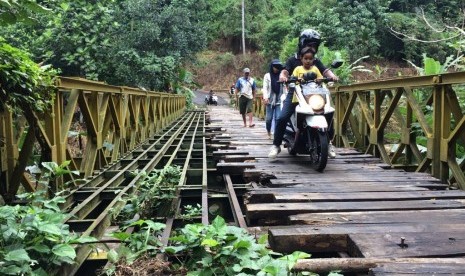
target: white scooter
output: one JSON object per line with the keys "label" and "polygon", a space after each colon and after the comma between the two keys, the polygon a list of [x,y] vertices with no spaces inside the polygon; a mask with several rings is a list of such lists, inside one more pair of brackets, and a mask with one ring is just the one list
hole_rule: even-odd
{"label": "white scooter", "polygon": [[292,78],[287,82],[289,93],[295,93],[298,100],[299,104],[296,108],[295,113],[291,118],[291,122],[289,122],[284,137],[285,146],[291,155],[302,154],[309,154],[312,166],[316,171],[323,172],[327,164],[329,143],[328,132],[329,125],[324,115],[333,115],[335,110],[330,104],[330,92],[323,83],[331,80],[329,79],[316,79],[316,74],[312,72],[304,75],[303,79]]}
{"label": "white scooter", "polygon": [[205,104],[210,105],[216,105],[214,106],[218,105],[218,96],[216,95],[206,95],[204,100],[205,102]]}

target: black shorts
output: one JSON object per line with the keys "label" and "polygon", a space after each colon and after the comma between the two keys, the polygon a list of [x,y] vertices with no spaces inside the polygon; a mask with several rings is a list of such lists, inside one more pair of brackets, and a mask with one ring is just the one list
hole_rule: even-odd
{"label": "black shorts", "polygon": [[239,108],[240,114],[246,114],[252,112],[252,110],[253,100],[248,98],[244,96],[240,96],[239,99]]}

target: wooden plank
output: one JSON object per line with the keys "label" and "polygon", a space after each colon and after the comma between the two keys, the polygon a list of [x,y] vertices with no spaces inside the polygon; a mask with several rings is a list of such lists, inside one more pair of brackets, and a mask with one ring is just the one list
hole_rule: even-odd
{"label": "wooden plank", "polygon": [[[394,266],[398,265],[404,266],[421,267],[423,263],[427,267],[431,265],[437,265],[438,267],[459,265],[463,268],[465,264],[465,258],[322,258],[313,258],[311,259],[298,260],[295,266],[293,267],[293,271],[311,271],[315,273],[328,273],[332,271],[367,273],[372,268],[383,267],[386,263],[386,266]],[[395,271],[394,267],[391,271]],[[413,270],[411,274],[415,274]]]}
{"label": "wooden plank", "polygon": [[291,224],[304,224],[317,226],[321,225],[348,224],[366,224],[399,223],[409,223],[433,222],[439,224],[452,224],[465,222],[465,209],[447,209],[443,210],[423,210],[407,211],[403,210],[399,211],[378,211],[356,212],[324,213],[320,213],[300,214],[288,217]]}
{"label": "wooden plank", "polygon": [[[301,183],[312,182],[326,183],[329,182],[342,182],[346,181],[371,182],[375,181],[379,182],[392,181],[399,181],[399,183],[406,181],[432,181],[437,182],[438,180],[426,174],[410,174],[406,173],[402,174],[389,173],[389,171],[377,171],[366,173],[367,174],[344,172],[338,173],[334,172],[322,174],[311,169],[293,168],[290,169],[286,167],[259,167],[257,162],[257,169],[248,169],[243,176],[248,177],[248,176],[265,172],[274,174],[276,176],[280,179],[288,179],[293,178],[300,179]],[[315,175],[317,177],[307,177]]]}
{"label": "wooden plank", "polygon": [[275,191],[263,191],[259,187],[258,189],[249,191],[248,194],[248,203],[297,202],[310,202],[308,201],[318,202],[327,201],[325,202],[346,201],[376,201],[384,199],[385,200],[402,200],[411,199],[411,200],[440,198],[445,199],[459,199],[465,197],[465,192],[461,191],[420,191],[396,191],[382,191],[362,192],[342,191],[338,190],[337,192],[332,191],[306,192],[294,192],[293,189],[287,189],[290,191],[273,192]]}
{"label": "wooden plank", "polygon": [[251,219],[268,218],[282,218],[286,216],[302,213],[335,212],[377,211],[402,210],[426,210],[449,209],[454,209],[465,208],[465,200],[416,200],[414,201],[398,201],[395,205],[390,201],[364,202],[321,202],[299,203],[278,203],[256,204],[250,204],[246,205],[246,210],[247,218]]}
{"label": "wooden plank", "polygon": [[438,199],[465,199],[465,191],[456,190],[454,191],[430,191],[408,192],[370,192],[348,193],[300,193],[274,194],[274,202],[327,202],[350,201],[386,201],[415,200]]}
{"label": "wooden plank", "polygon": [[223,174],[237,174],[241,173],[246,169],[255,167],[255,164],[252,162],[241,163],[237,162],[238,163],[219,163],[216,165],[218,173]]}
{"label": "wooden plank", "polygon": [[406,190],[447,190],[448,186],[441,183],[432,183],[428,181],[416,181],[399,183],[399,181],[383,182],[353,182],[348,180],[343,183],[298,183],[298,180],[292,181],[281,181],[271,180],[271,182],[264,184],[270,188],[274,188],[287,187],[288,189],[293,189],[299,187],[314,187],[316,188],[314,192],[320,192],[324,193],[329,192],[335,192],[344,193],[368,191],[379,192],[392,192]]}
{"label": "wooden plank", "polygon": [[[357,248],[359,255],[365,257],[461,257],[465,256],[465,228],[460,229],[454,228],[449,225],[443,225],[443,230],[439,232],[404,232],[392,233],[350,234],[350,239]],[[405,238],[405,244],[409,246],[402,249],[399,245],[401,237]],[[444,231],[450,229],[449,232]]]}
{"label": "wooden plank", "polygon": [[223,176],[226,183],[226,188],[231,205],[232,212],[237,226],[246,229],[247,227],[238,199],[236,194],[234,188],[230,175],[227,174],[223,175]]}
{"label": "wooden plank", "polygon": [[214,157],[218,157],[230,155],[247,155],[250,153],[247,151],[229,150],[217,150],[212,153]]}
{"label": "wooden plank", "polygon": [[433,261],[430,263],[392,263],[382,264],[379,266],[370,270],[369,275],[374,276],[378,276],[393,275],[400,276],[423,275],[465,275],[464,264],[451,263],[447,264],[435,263]]}
{"label": "wooden plank", "polygon": [[279,193],[292,192],[297,192],[308,193],[319,192],[323,193],[330,192],[335,192],[335,191],[343,193],[348,192],[364,192],[368,191],[385,192],[408,191],[429,191],[425,188],[413,185],[397,186],[384,186],[362,185],[354,185],[346,186],[327,184],[323,186],[319,185],[293,185],[290,187],[278,187],[274,188],[270,187],[261,187],[260,189],[261,193],[265,194],[269,194],[275,192]]}

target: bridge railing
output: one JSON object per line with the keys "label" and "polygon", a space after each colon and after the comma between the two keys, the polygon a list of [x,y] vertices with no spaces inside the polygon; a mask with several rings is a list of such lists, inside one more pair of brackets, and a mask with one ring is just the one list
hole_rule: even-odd
{"label": "bridge railing", "polygon": [[335,118],[336,142],[338,146],[361,148],[381,158],[386,163],[394,167],[401,167],[420,172],[427,171],[445,183],[449,183],[465,190],[464,162],[465,121],[463,104],[459,100],[459,95],[465,95],[465,72],[428,76],[412,77],[361,83],[352,85],[336,87],[334,91],[336,112]]}
{"label": "bridge railing", "polygon": [[[44,114],[14,114],[5,107],[0,114],[0,133],[1,137],[0,152],[0,193],[7,201],[13,199],[21,184],[26,191],[33,191],[38,187],[25,172],[25,168],[34,159],[36,163],[47,161],[53,161],[59,164],[70,159],[70,169],[80,171],[82,177],[89,177],[96,171],[117,160],[130,152],[139,144],[177,118],[184,112],[186,105],[185,97],[181,95],[162,93],[121,86],[113,86],[78,78],[69,78],[61,77],[57,84],[58,91],[52,109]],[[58,191],[61,187],[52,187]]]}

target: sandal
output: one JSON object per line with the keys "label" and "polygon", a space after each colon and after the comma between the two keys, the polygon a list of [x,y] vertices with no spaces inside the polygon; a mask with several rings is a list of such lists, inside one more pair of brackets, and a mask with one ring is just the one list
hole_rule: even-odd
{"label": "sandal", "polygon": [[251,124],[250,126],[249,124],[249,128],[251,128],[255,126],[255,124]]}

